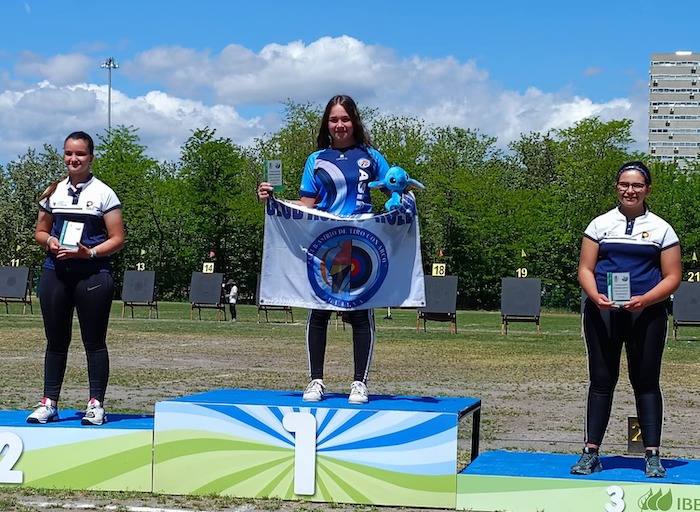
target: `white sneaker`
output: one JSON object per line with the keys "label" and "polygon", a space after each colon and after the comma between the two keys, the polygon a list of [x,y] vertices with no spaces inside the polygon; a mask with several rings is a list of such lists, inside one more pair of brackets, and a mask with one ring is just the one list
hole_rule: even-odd
{"label": "white sneaker", "polygon": [[303,401],[307,401],[316,402],[322,400],[325,392],[325,386],[322,379],[314,379],[309,382],[303,394]]}
{"label": "white sneaker", "polygon": [[26,419],[26,423],[37,423],[44,424],[48,422],[59,421],[58,413],[57,402],[45,397],[40,402],[38,406]]}
{"label": "white sneaker", "polygon": [[82,425],[101,425],[107,422],[107,416],[103,407],[101,403],[97,399],[93,398],[88,402],[85,415],[81,421]]}
{"label": "white sneaker", "polygon": [[368,391],[367,387],[363,382],[359,381],[354,381],[351,386],[348,402],[352,404],[362,404],[368,402]]}

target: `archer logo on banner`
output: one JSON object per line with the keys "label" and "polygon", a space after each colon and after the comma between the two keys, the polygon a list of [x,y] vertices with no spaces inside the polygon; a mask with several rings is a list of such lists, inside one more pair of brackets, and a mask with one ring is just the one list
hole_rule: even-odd
{"label": "archer logo on banner", "polygon": [[368,309],[378,307],[423,307],[425,303],[424,280],[420,246],[420,234],[416,215],[409,213],[366,214],[349,217],[340,217],[286,202],[271,199],[267,201],[260,290],[260,304],[334,310]]}

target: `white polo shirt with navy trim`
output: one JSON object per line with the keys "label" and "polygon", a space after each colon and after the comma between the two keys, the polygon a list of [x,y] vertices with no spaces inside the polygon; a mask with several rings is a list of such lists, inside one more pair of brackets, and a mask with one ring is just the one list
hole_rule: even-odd
{"label": "white polo shirt with navy trim", "polygon": [[661,218],[646,209],[645,213],[633,219],[628,219],[617,207],[596,218],[589,224],[584,233],[586,237],[599,244],[598,260],[595,267],[595,277],[599,293],[607,294],[607,272],[630,272],[631,294],[635,296],[642,295],[656,286],[662,280],[660,258],[662,251],[679,244],[678,236],[670,225]]}
{"label": "white polo shirt with navy trim", "polygon": [[[42,199],[38,204],[41,209],[52,215],[53,221],[50,235],[59,238],[64,222],[69,221],[80,222],[84,224],[81,240],[82,244],[91,248],[107,240],[108,236],[103,217],[108,212],[121,207],[121,203],[113,190],[99,179],[91,175],[88,181],[73,186],[67,178],[59,182],[54,192],[50,197]],[[55,269],[57,264],[62,264],[56,260],[54,254],[49,253],[44,263],[44,268]],[[109,269],[109,258],[96,258],[92,263],[101,269]]]}

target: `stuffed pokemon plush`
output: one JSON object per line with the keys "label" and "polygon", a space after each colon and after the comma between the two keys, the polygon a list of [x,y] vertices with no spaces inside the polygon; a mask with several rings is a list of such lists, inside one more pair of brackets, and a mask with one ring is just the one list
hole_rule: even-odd
{"label": "stuffed pokemon plush", "polygon": [[383,181],[372,181],[367,185],[371,188],[385,188],[391,192],[391,197],[385,203],[385,207],[387,211],[398,210],[402,210],[402,194],[406,191],[408,186],[413,186],[417,188],[424,189],[424,185],[418,181],[409,177],[407,172],[403,168],[396,166],[392,166],[387,171]]}

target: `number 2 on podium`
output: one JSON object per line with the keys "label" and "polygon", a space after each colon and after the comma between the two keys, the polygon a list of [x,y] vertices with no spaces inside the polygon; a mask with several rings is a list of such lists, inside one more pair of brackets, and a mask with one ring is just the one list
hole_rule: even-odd
{"label": "number 2 on podium", "polygon": [[0,460],[0,484],[21,484],[23,481],[23,472],[19,470],[13,470],[13,468],[21,456],[23,449],[23,443],[21,438],[17,435],[11,432],[0,432],[0,454],[4,454]]}

